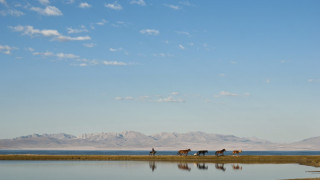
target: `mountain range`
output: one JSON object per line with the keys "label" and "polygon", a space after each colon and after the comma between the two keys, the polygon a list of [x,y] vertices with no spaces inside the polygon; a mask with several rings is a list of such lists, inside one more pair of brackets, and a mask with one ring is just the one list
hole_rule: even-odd
{"label": "mountain range", "polygon": [[257,150],[320,150],[320,137],[315,137],[292,143],[282,144],[256,138],[244,138],[231,135],[212,134],[201,132],[177,133],[170,133],[166,132],[152,135],[146,135],[142,133],[133,131],[125,131],[120,133],[108,132],[84,134],[77,136],[63,133],[55,134],[35,134],[9,139],[0,139],[0,149],[31,149],[70,150],[149,150],[153,147],[159,150],[170,150],[185,149],[189,148],[193,150],[205,149],[212,150],[223,149],[221,148],[230,149]]}

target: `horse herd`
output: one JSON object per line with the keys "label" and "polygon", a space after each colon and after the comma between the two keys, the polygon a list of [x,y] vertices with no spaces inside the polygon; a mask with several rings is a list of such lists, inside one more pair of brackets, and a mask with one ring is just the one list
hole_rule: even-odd
{"label": "horse herd", "polygon": [[[188,154],[191,150],[192,149],[186,149],[184,150],[179,150],[177,153],[177,155],[183,155],[187,156]],[[208,150],[200,150],[198,151],[193,155],[196,156],[200,156],[202,154],[204,157],[207,152],[208,154]],[[218,156],[223,156],[225,151],[226,151],[226,149],[222,149],[222,150],[215,151],[215,155]],[[238,155],[243,151],[241,150],[233,150],[232,154],[234,155]],[[154,150],[154,148],[151,149],[153,150],[149,152],[149,155],[155,155],[157,151]]]}

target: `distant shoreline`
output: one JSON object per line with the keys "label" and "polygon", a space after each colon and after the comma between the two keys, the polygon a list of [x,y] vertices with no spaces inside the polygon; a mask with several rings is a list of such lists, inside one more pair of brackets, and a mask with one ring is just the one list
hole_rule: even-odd
{"label": "distant shoreline", "polygon": [[143,155],[32,155],[0,155],[0,160],[17,160],[38,161],[47,160],[58,161],[62,160],[71,161],[156,161],[179,162],[188,162],[219,163],[231,163],[254,164],[298,164],[312,166],[316,167],[320,167],[320,156],[318,155],[299,156],[285,155],[279,155],[273,156],[269,155],[257,156],[231,156],[233,155],[215,157],[211,155],[207,156],[196,156],[188,155],[190,156],[166,155],[153,156]]}

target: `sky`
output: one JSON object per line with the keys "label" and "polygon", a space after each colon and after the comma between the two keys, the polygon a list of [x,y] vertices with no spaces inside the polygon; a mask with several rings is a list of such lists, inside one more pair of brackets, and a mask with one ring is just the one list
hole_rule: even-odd
{"label": "sky", "polygon": [[276,142],[293,142],[312,137],[319,136],[320,118],[320,0],[280,0],[245,1],[167,0],[4,0],[0,0],[0,139],[10,138],[37,133],[66,133],[77,135],[84,133],[138,131],[148,135],[164,132],[175,132],[184,133],[194,131],[222,134],[230,134],[242,137],[256,137]]}

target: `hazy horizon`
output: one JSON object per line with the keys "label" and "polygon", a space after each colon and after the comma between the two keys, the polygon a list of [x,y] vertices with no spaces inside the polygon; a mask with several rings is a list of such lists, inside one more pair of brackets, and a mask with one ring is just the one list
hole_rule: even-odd
{"label": "hazy horizon", "polygon": [[93,1],[65,0],[0,0],[0,139],[12,138],[37,133],[65,133],[78,135],[82,133],[136,131],[146,134],[153,134],[163,132],[186,132],[197,131],[242,137],[255,137],[275,142],[292,142],[319,136],[320,116],[319,106],[320,98],[320,45],[319,0],[299,1],[286,0],[250,1],[229,1],[163,0],[159,1],[145,0],[115,0]]}

